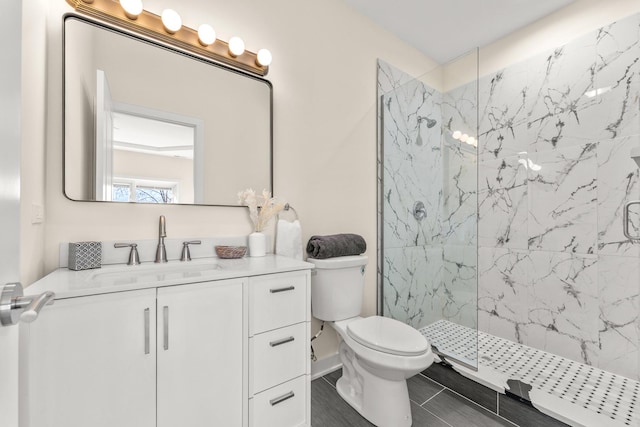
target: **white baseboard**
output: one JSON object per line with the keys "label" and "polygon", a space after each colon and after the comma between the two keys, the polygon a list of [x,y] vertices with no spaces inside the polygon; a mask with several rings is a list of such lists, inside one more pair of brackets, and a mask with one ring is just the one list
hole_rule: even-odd
{"label": "white baseboard", "polygon": [[338,369],[342,367],[339,356],[336,352],[336,354],[323,358],[311,363],[311,380],[321,377]]}

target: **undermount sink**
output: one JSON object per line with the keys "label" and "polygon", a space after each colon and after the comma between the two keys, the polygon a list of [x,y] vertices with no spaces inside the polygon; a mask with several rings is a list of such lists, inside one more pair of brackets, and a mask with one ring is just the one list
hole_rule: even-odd
{"label": "undermount sink", "polygon": [[115,284],[121,284],[152,281],[168,280],[184,278],[203,277],[219,275],[225,270],[230,269],[230,266],[224,266],[216,259],[207,259],[184,263],[177,261],[166,263],[147,263],[135,266],[107,266],[93,272],[89,280],[97,282],[107,282]]}

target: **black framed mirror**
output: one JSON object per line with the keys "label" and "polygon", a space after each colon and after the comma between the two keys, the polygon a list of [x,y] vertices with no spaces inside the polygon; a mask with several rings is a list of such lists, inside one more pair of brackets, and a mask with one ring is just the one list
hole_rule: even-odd
{"label": "black framed mirror", "polygon": [[71,200],[152,203],[166,203],[229,206],[237,205],[237,192],[246,188],[272,190],[272,85],[266,80],[210,62],[167,46],[71,15],[66,17],[64,24],[64,193]]}

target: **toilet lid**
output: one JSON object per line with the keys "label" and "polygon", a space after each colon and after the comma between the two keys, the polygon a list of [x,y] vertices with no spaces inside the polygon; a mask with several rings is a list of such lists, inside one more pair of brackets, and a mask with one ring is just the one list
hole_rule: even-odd
{"label": "toilet lid", "polygon": [[347,332],[349,336],[359,343],[367,347],[386,353],[407,356],[416,356],[424,354],[429,349],[429,344],[426,338],[419,332],[413,328],[399,321],[389,318],[378,316],[373,316],[350,322],[347,326]]}

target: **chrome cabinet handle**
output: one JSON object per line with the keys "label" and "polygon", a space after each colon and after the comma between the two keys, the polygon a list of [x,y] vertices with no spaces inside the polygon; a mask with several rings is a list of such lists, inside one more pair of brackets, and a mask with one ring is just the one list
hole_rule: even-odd
{"label": "chrome cabinet handle", "polygon": [[145,354],[150,354],[150,310],[151,309],[147,308],[144,311],[144,329],[145,341],[144,348]]}
{"label": "chrome cabinet handle", "polygon": [[279,397],[272,399],[269,401],[272,407],[273,406],[274,406],[285,401],[294,397],[295,395],[293,391],[291,391]]}
{"label": "chrome cabinet handle", "polygon": [[163,310],[163,343],[164,350],[168,350],[169,348],[169,307],[164,305]]}
{"label": "chrome cabinet handle", "polygon": [[269,345],[272,347],[276,347],[293,341],[296,339],[292,336],[278,340],[270,342]]}
{"label": "chrome cabinet handle", "polygon": [[286,287],[280,288],[270,289],[270,293],[276,293],[290,291],[295,290],[295,286],[288,286],[290,287]]}
{"label": "chrome cabinet handle", "polygon": [[640,240],[640,236],[632,236],[629,231],[629,210],[632,205],[640,205],[640,201],[636,200],[637,201],[631,201],[624,204],[623,211],[623,230],[624,236],[628,238],[629,240],[636,241]]}

